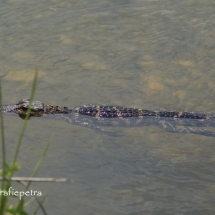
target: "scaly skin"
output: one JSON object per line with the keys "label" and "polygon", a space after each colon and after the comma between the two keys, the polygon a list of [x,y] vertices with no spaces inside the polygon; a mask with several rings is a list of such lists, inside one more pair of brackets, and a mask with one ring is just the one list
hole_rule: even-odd
{"label": "scaly skin", "polygon": [[[81,115],[85,115],[95,117],[103,117],[107,118],[120,117],[137,117],[152,116],[157,118],[166,117],[176,118],[197,119],[207,119],[211,118],[211,115],[204,113],[190,112],[182,111],[184,112],[174,111],[154,111],[141,109],[131,108],[126,108],[119,106],[114,106],[94,105],[89,105],[87,106],[75,107],[75,112]],[[72,112],[73,110],[67,107],[63,106],[44,105],[41,101],[32,101],[31,108],[30,116],[37,116],[35,117],[41,116],[45,114],[67,114]],[[30,99],[22,99],[15,105],[7,105],[1,106],[0,111],[10,113],[10,112],[19,114],[20,115],[26,115],[28,109],[30,105]]]}
{"label": "scaly skin", "polygon": [[[83,106],[72,109],[67,107],[61,106],[45,105],[39,101],[33,101],[31,105],[30,112],[31,117],[49,116],[53,116],[53,118],[65,121],[71,124],[79,125],[83,127],[87,127],[113,136],[118,136],[114,133],[108,132],[104,130],[101,126],[125,127],[129,126],[136,127],[155,125],[169,132],[178,133],[188,133],[199,134],[201,135],[215,137],[215,132],[209,130],[196,128],[194,127],[215,127],[215,114],[193,112],[181,111],[154,111],[141,109],[131,108],[126,108],[118,106],[90,105]],[[30,105],[29,99],[23,99],[15,105],[6,105],[0,107],[0,111],[2,112],[19,114],[20,118],[25,118],[28,109]]]}

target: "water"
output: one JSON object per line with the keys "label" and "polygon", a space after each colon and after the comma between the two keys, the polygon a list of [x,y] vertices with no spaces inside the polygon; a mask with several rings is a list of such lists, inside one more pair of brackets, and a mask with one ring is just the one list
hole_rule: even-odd
{"label": "water", "polygon": [[[18,1],[11,0],[0,2],[0,52],[1,70],[3,93],[3,104],[16,104],[20,99],[29,97],[35,68],[39,67],[39,78],[35,98],[47,104],[63,105],[72,107],[90,103],[99,104],[113,104],[148,109],[188,110],[209,112],[214,110],[215,79],[214,70],[215,66],[214,57],[215,50],[214,33],[214,2],[210,0],[202,1],[177,1],[173,0],[153,1],[138,0],[126,1],[91,0],[87,1]],[[37,118],[29,121],[19,158],[22,168],[18,176],[28,176],[32,171],[49,137],[53,135],[53,143],[37,176],[44,177],[71,177],[73,182],[64,184],[56,183],[33,183],[31,188],[49,194],[45,206],[48,214],[109,214],[113,215],[124,214],[134,215],[145,214],[214,214],[215,187],[214,182],[215,169],[214,162],[214,138],[191,134],[186,135],[169,133],[154,126],[137,128],[107,128],[110,132],[123,133],[123,137],[113,137],[85,128],[69,124],[56,120]],[[5,125],[8,155],[8,160],[12,157],[23,121],[17,117],[5,116]],[[27,208],[32,211],[33,205]]]}

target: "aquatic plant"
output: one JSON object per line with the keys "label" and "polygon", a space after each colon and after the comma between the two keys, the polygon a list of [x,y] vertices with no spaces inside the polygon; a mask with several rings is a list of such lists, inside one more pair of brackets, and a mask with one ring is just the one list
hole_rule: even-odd
{"label": "aquatic plant", "polygon": [[[38,70],[36,68],[30,99],[30,104],[26,115],[24,121],[18,140],[13,158],[12,164],[7,164],[6,153],[6,149],[5,145],[6,143],[5,139],[4,122],[4,117],[1,111],[0,114],[0,121],[1,139],[2,145],[1,143],[2,153],[2,168],[0,173],[1,177],[0,204],[0,215],[8,214],[25,215],[29,215],[25,210],[26,205],[30,203],[32,199],[26,203],[23,195],[21,198],[17,195],[12,195],[11,186],[14,181],[21,183],[24,187],[24,191],[21,193],[28,192],[29,187],[35,176],[42,162],[49,147],[51,142],[51,138],[47,143],[45,148],[34,169],[29,179],[26,184],[26,178],[13,178],[14,173],[18,171],[20,167],[17,161],[21,145],[23,138],[27,125],[30,114],[30,107],[34,97],[35,93],[38,74]],[[47,214],[43,206],[43,201],[45,200],[45,196],[41,201],[35,196],[32,196],[39,205],[33,213],[35,215],[40,208],[42,210],[43,214]],[[9,204],[10,197],[16,197],[17,200],[16,205]],[[1,78],[0,80],[0,105],[2,105]]]}

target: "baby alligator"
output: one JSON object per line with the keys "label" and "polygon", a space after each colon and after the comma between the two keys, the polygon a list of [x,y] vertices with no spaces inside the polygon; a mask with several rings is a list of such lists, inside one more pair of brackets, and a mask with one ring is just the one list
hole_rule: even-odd
{"label": "baby alligator", "polygon": [[[15,113],[23,118],[26,116],[28,108],[30,108],[30,116],[33,117],[47,116],[56,118],[67,122],[72,124],[76,124],[84,127],[88,127],[114,136],[118,136],[115,133],[107,132],[100,126],[139,126],[137,127],[144,126],[155,125],[167,131],[177,133],[190,133],[199,134],[207,136],[211,136],[215,137],[215,132],[203,129],[198,129],[184,126],[201,127],[215,127],[215,114],[181,111],[183,112],[175,111],[154,111],[141,109],[131,108],[126,108],[119,106],[93,105],[89,105],[77,107],[73,109],[67,107],[61,106],[45,105],[39,101],[33,101],[30,106],[30,99],[23,99],[15,105],[8,105],[0,106],[0,111],[8,113]],[[178,125],[181,128],[177,128]]]}

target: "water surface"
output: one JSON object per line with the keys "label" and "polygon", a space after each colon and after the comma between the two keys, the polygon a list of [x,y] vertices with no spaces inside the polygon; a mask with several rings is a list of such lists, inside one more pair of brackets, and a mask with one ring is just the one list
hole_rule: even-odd
{"label": "water surface", "polygon": [[[126,1],[91,0],[85,1],[19,1],[11,0],[0,2],[0,56],[1,66],[0,76],[6,75],[2,80],[3,104],[13,104],[24,98],[29,98],[35,67],[39,68],[39,77],[35,98],[47,104],[59,104],[71,107],[90,103],[101,104],[112,104],[149,109],[190,110],[207,112],[214,111],[215,103],[214,97],[215,91],[215,43],[214,39],[215,27],[214,0],[201,1],[191,0],[177,1],[173,0],[151,1],[142,0]],[[115,215],[122,214],[136,215],[149,214],[214,214],[215,194],[214,138],[192,135],[172,134],[153,126],[138,128],[108,128],[107,130],[117,133],[122,133],[123,137],[111,137],[86,128],[68,124],[55,120],[38,118],[30,120],[19,159],[23,169],[18,175],[28,176],[43,150],[46,141],[53,135],[54,141],[37,176],[46,177],[70,177],[74,182],[65,184],[56,184],[34,183],[31,188],[49,194],[45,206],[49,214],[111,214]],[[8,158],[10,160],[14,150],[22,122],[18,117],[5,116],[5,125],[7,142]]]}

